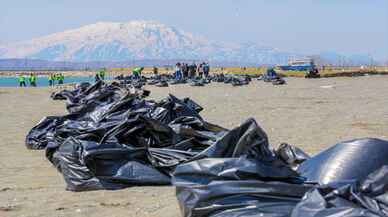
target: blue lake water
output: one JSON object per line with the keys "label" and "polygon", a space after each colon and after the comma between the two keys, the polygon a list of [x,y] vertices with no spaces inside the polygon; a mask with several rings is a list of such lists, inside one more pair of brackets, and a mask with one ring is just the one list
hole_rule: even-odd
{"label": "blue lake water", "polygon": [[[94,76],[68,76],[70,77],[65,77],[64,83],[70,83],[89,82],[94,82],[95,80]],[[19,86],[18,79],[18,77],[4,77],[0,76],[0,87],[15,87]],[[47,86],[49,85],[47,77],[37,77],[37,84],[38,88],[40,86],[42,87]],[[26,83],[28,87],[29,85],[28,78],[26,75]],[[112,78],[107,78],[107,80],[110,80]]]}

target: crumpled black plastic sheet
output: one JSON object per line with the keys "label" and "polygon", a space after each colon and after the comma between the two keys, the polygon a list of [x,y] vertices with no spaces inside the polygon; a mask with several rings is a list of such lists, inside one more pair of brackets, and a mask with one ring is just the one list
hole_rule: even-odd
{"label": "crumpled black plastic sheet", "polygon": [[103,189],[117,189],[134,185],[159,185],[170,184],[171,173],[177,165],[195,158],[202,158],[208,156],[217,156],[222,157],[222,153],[227,153],[229,143],[223,139],[229,130],[207,122],[198,113],[204,109],[199,105],[187,97],[181,100],[171,95],[159,102],[143,99],[138,93],[132,93],[118,83],[108,84],[98,82],[93,85],[85,85],[73,91],[62,91],[53,95],[61,99],[66,98],[69,115],[54,117],[48,117],[42,121],[29,132],[26,138],[26,146],[31,149],[46,149],[46,156],[63,175],[67,184],[67,189],[73,191],[79,191]]}
{"label": "crumpled black plastic sheet", "polygon": [[362,180],[368,176],[372,172],[384,165],[388,165],[388,141],[381,140],[379,139],[367,138],[363,139],[353,140],[339,143],[321,152],[309,159],[305,161],[298,167],[298,171],[302,176],[306,177],[309,182],[315,182],[321,184],[328,184],[332,182],[336,182],[350,180]]}
{"label": "crumpled black plastic sheet", "polygon": [[[244,74],[226,74],[220,73],[222,74],[213,74],[208,76],[204,78],[200,77],[195,77],[183,78],[177,81],[174,75],[170,74],[164,74],[149,76],[143,76],[139,79],[132,76],[120,76],[116,77],[122,84],[126,84],[136,88],[140,88],[146,84],[150,85],[154,85],[158,87],[167,87],[170,85],[186,84],[190,86],[201,87],[205,86],[213,82],[218,82],[218,83],[222,82],[226,84],[231,84],[234,86],[242,86],[249,85],[253,78],[257,78],[258,75]],[[284,79],[279,79],[274,81],[274,85],[285,84]],[[58,99],[60,99],[61,95],[58,95]]]}
{"label": "crumpled black plastic sheet", "polygon": [[286,163],[292,167],[293,169],[297,169],[301,163],[305,162],[306,160],[310,159],[310,156],[304,152],[299,148],[295,146],[290,145],[286,143],[282,143],[275,151],[275,154]]}
{"label": "crumpled black plastic sheet", "polygon": [[[360,139],[337,144],[311,158],[301,150],[288,144],[283,144],[276,150],[271,152],[265,142],[259,145],[266,152],[257,152],[262,154],[254,157],[245,154],[231,158],[208,158],[181,164],[175,170],[173,179],[178,200],[183,216],[188,217],[240,216],[285,217],[354,217],[358,216],[375,217],[383,217],[388,216],[388,184],[387,141],[376,139]],[[298,172],[301,168],[313,174],[320,174],[315,182],[304,177]],[[323,180],[330,182],[326,185],[321,185]],[[254,131],[261,132],[260,127]],[[362,158],[361,153],[366,154]]]}
{"label": "crumpled black plastic sheet", "polygon": [[[302,197],[312,186],[302,184],[305,180],[271,149],[270,149],[266,133],[260,128],[254,120],[249,119],[240,126],[227,133],[223,138],[224,141],[234,147],[218,154],[209,155],[205,158],[182,164],[177,167],[174,173],[173,183],[176,187],[177,196],[183,216],[285,216],[289,216],[292,210]],[[215,156],[221,158],[212,158]]]}
{"label": "crumpled black plastic sheet", "polygon": [[301,202],[297,204],[292,213],[291,217],[338,217],[342,216],[349,217],[357,217],[361,216],[366,217],[384,217],[388,216],[388,165],[385,165],[369,175],[365,179],[358,181],[333,182],[327,185],[321,186],[310,191],[304,196]]}
{"label": "crumpled black plastic sheet", "polygon": [[56,127],[64,122],[63,118],[58,116],[50,116],[42,119],[37,125],[32,128],[26,137],[26,141],[25,141],[27,148],[32,149],[44,149],[53,138],[54,136],[54,131]]}

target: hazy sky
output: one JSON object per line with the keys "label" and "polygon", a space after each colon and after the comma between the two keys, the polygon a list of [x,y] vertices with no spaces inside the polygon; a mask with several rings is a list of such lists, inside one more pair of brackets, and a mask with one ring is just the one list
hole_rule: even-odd
{"label": "hazy sky", "polygon": [[123,22],[131,20],[154,20],[214,40],[232,42],[255,42],[261,45],[275,47],[283,50],[310,53],[316,53],[322,51],[337,51],[345,54],[360,53],[370,54],[376,57],[388,59],[388,0],[139,0],[135,1],[131,0],[0,0],[0,42],[7,42],[28,39],[100,21],[112,21]]}

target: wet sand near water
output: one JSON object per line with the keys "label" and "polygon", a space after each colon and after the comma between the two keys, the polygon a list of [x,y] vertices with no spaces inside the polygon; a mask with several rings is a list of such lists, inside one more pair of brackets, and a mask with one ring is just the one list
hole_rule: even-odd
{"label": "wet sand near water", "polygon": [[[214,83],[205,87],[191,87],[187,85],[180,85],[163,88],[149,86],[145,88],[151,90],[151,98],[160,99],[170,93],[180,97],[190,97],[206,109],[201,114],[208,121],[229,128],[236,126],[249,117],[253,117],[267,133],[274,148],[284,141],[298,146],[312,155],[337,142],[356,138],[373,137],[388,139],[388,98],[386,92],[388,88],[388,76],[371,76],[355,78],[333,78],[310,80],[295,78],[287,79],[288,85],[278,86],[254,80],[249,86],[235,87],[229,85]],[[31,217],[54,216],[73,217],[84,216],[103,217],[107,216],[128,217],[134,216],[151,217],[177,217],[181,216],[173,187],[133,187],[117,191],[69,192],[65,191],[65,184],[61,174],[45,159],[44,151],[32,151],[25,148],[24,141],[26,133],[44,116],[66,114],[64,101],[52,101],[49,97],[53,89],[47,88],[0,88],[0,217]]]}

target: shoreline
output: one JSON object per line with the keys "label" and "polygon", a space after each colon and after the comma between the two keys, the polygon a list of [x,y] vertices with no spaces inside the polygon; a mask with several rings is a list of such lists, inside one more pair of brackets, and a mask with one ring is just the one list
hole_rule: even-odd
{"label": "shoreline", "polygon": [[[345,68],[339,69],[334,69],[320,70],[319,72],[322,78],[333,77],[358,77],[362,76],[383,75],[388,75],[388,67],[382,67],[368,68],[362,69],[353,67]],[[68,77],[94,77],[98,70],[88,71],[83,71],[79,70],[73,71],[31,71],[25,70],[27,71],[0,71],[0,78],[9,77],[15,77],[21,74],[27,75],[31,73],[40,77],[45,77],[51,74],[56,74],[61,73]],[[260,75],[264,74],[266,70],[262,68],[213,68],[209,74],[219,74],[221,73],[235,75]],[[289,71],[275,70],[279,75],[283,77],[304,77],[306,73],[305,71]],[[107,70],[106,77],[115,77],[121,75],[131,75],[132,73],[131,69],[130,68],[123,70]],[[173,69],[159,68],[159,74],[169,74],[173,73]],[[148,75],[152,74],[152,68],[146,68],[143,72],[144,75]]]}
{"label": "shoreline", "polygon": [[[301,81],[305,80],[306,82],[315,83],[321,81],[321,82],[342,81],[340,80],[347,81],[353,80],[356,82],[360,80],[369,78],[374,79],[379,79],[378,77],[382,75],[365,75],[363,76],[355,76],[351,77],[349,76],[333,77],[327,76],[329,77],[323,77],[315,79],[306,79],[302,77],[291,76],[287,77],[287,81]],[[39,89],[54,90],[74,87],[78,83],[83,81],[77,82],[72,82],[61,84],[57,84],[53,86],[42,86],[44,85],[34,87],[30,86],[20,87],[16,84],[13,86],[0,86],[0,94],[2,89],[12,90],[13,89]],[[215,86],[224,86],[227,88],[231,87],[236,88],[229,84],[220,83],[216,82],[213,82],[205,86],[205,87],[210,86],[208,87]],[[162,87],[157,87],[154,85],[149,85],[147,83],[144,87],[148,90],[149,89],[167,89]],[[176,87],[182,88],[186,87],[191,87],[190,85],[184,84],[178,84],[176,85],[171,85],[168,89]],[[251,84],[246,86],[255,86],[262,81],[253,80]],[[119,80],[112,79],[104,81],[107,82],[117,81]],[[386,79],[385,75],[384,77],[380,79]],[[285,86],[290,86],[289,84]],[[1,75],[0,78],[1,80]],[[78,76],[73,76],[76,77]]]}

